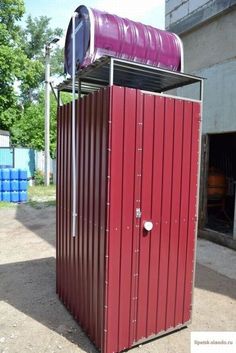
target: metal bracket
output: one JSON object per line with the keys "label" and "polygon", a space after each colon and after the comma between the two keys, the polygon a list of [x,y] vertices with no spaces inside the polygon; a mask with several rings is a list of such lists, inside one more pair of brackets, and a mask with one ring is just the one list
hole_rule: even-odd
{"label": "metal bracket", "polygon": [[140,208],[136,208],[136,218],[141,218],[142,213]]}

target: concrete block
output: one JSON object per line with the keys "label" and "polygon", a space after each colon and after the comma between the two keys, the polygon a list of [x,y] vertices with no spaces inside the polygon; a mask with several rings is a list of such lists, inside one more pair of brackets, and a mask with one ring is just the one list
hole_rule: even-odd
{"label": "concrete block", "polygon": [[171,23],[174,23],[186,16],[187,16],[189,12],[188,8],[189,10],[189,3],[187,2],[183,4],[176,9],[177,10],[172,11],[170,15],[171,15]]}
{"label": "concrete block", "polygon": [[196,10],[204,5],[210,1],[208,0],[190,0],[189,3],[189,13],[190,13]]}
{"label": "concrete block", "polygon": [[166,14],[170,13],[175,10],[175,9],[183,4],[183,3],[188,2],[190,1],[188,0],[168,0],[170,1],[166,2],[166,6],[165,10]]}
{"label": "concrete block", "polygon": [[170,14],[167,14],[165,17],[165,28],[167,29],[169,26],[171,22]]}
{"label": "concrete block", "polygon": [[215,65],[212,67],[200,70],[196,73],[206,78],[207,78],[204,84],[204,93],[203,116],[203,133],[211,133],[236,132],[236,122],[235,115],[236,107],[235,92],[236,70],[236,60],[228,61],[221,64]]}

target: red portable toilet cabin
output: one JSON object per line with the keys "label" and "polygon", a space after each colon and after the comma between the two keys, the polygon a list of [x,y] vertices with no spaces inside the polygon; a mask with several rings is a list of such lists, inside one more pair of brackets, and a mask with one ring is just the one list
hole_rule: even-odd
{"label": "red portable toilet cabin", "polygon": [[[80,98],[76,102],[60,106],[58,112],[57,173],[57,292],[61,299],[98,349],[105,353],[119,352],[145,341],[188,325],[191,320],[197,224],[198,192],[201,116],[202,78],[111,57],[105,57],[82,69],[77,74],[76,87]],[[194,99],[182,98],[162,92],[193,84],[200,86],[200,96]],[[70,78],[59,86],[59,92],[72,89]],[[73,129],[72,111],[74,111],[75,124]],[[72,235],[74,222],[76,233]]]}

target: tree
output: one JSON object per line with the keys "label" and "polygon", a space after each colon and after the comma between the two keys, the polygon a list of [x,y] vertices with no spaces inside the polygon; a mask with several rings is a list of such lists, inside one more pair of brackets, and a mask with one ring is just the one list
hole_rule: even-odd
{"label": "tree", "polygon": [[[16,80],[21,78],[20,63],[25,57],[23,52],[18,48],[16,44],[18,40],[19,27],[16,22],[23,16],[24,10],[24,4],[22,0],[2,0],[0,6],[0,75],[1,79],[0,88],[0,117],[7,109],[16,105],[17,99],[14,89],[14,83]],[[6,114],[4,120],[0,119],[0,128],[8,128],[9,126]]]}
{"label": "tree", "polygon": [[[62,30],[59,28],[54,29],[50,28],[50,19],[44,16],[37,18],[28,17],[24,28],[19,27],[19,21],[22,17],[24,13],[24,4],[23,0],[1,0],[0,5],[0,75],[1,79],[0,84],[0,129],[10,130],[13,144],[19,146],[31,147],[37,149],[44,149],[44,95],[43,91],[44,73],[44,45],[55,36],[62,37]],[[60,76],[63,72],[63,56],[62,51],[59,47],[52,51],[51,60],[52,74]],[[55,154],[56,132],[56,102],[53,97],[51,100],[51,155]]]}
{"label": "tree", "polygon": [[[32,78],[30,74],[30,81],[24,80],[21,89],[21,96],[24,102],[27,103],[27,99],[30,102],[35,99],[35,95],[40,90],[41,86],[44,81],[44,76],[45,44],[55,37],[61,38],[63,31],[61,28],[56,28],[54,29],[50,28],[50,21],[51,19],[45,16],[41,16],[38,18],[33,18],[29,15],[26,20],[26,24],[25,28],[21,30],[22,34],[21,47],[28,59],[30,59],[32,63],[37,63],[37,74],[34,78],[34,82],[32,82]],[[57,46],[55,46],[51,54],[51,69],[52,75],[56,75],[59,76],[63,75],[63,50]]]}
{"label": "tree", "polygon": [[[11,130],[12,140],[12,144],[16,146],[21,146],[33,148],[37,150],[44,150],[44,112],[45,100],[44,91],[42,90],[39,95],[38,101],[31,104],[25,108],[24,112],[21,112],[20,118],[16,120]],[[51,93],[50,106],[50,154],[52,158],[55,158],[56,144],[56,125],[57,107],[57,103],[55,97]],[[64,103],[71,102],[71,95],[68,93],[62,93],[62,99]]]}

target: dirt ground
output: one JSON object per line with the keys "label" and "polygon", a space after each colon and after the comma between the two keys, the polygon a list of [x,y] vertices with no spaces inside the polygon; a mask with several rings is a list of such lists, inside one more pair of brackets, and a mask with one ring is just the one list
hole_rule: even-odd
{"label": "dirt ground", "polygon": [[[88,352],[97,352],[96,350],[58,299],[55,290],[55,207],[36,209],[26,205],[21,205],[15,208],[0,210],[0,353],[22,353],[27,352],[44,353],[63,352],[67,353]],[[190,331],[236,331],[236,252],[219,246],[203,240],[199,240],[198,245],[196,280],[194,299],[193,324],[187,328],[132,349],[132,353],[144,352],[157,353],[190,353]]]}

